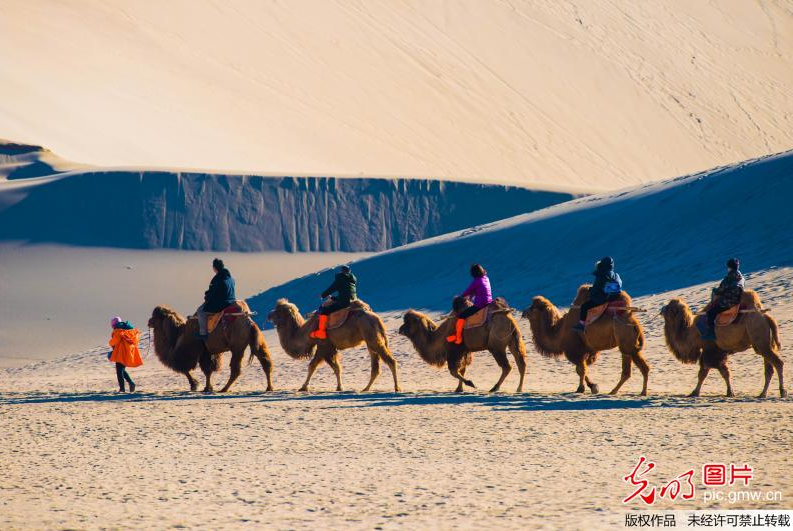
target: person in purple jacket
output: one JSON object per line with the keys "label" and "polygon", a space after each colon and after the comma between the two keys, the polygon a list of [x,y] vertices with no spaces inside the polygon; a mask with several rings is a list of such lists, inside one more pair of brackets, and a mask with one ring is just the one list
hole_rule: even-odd
{"label": "person in purple jacket", "polygon": [[473,305],[458,314],[455,329],[455,335],[451,335],[447,337],[447,342],[459,345],[463,343],[463,331],[465,319],[473,315],[478,311],[488,305],[493,301],[492,296],[490,282],[485,269],[479,264],[473,264],[470,269],[470,273],[473,279],[461,296],[472,298]]}

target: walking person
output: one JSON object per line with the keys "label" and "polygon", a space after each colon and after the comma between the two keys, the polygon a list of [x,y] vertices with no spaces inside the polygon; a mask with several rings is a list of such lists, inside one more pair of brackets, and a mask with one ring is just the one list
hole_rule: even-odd
{"label": "walking person", "polygon": [[132,326],[128,321],[122,321],[121,317],[116,316],[111,319],[112,334],[108,344],[114,349],[108,356],[109,361],[115,363],[116,373],[119,386],[119,392],[125,392],[125,382],[129,384],[129,391],[134,392],[136,388],[135,384],[126,369],[141,366],[142,362],[138,346],[139,342],[139,331]]}

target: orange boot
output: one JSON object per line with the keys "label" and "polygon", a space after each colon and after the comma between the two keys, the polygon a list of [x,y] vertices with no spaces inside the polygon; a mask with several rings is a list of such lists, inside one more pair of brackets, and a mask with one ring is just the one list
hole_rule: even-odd
{"label": "orange boot", "polygon": [[327,331],[328,315],[320,314],[319,316],[318,329],[310,333],[310,337],[317,339],[327,339]]}
{"label": "orange boot", "polygon": [[452,343],[459,345],[463,343],[463,331],[465,319],[458,318],[455,324],[455,335],[451,335],[446,338],[447,342]]}

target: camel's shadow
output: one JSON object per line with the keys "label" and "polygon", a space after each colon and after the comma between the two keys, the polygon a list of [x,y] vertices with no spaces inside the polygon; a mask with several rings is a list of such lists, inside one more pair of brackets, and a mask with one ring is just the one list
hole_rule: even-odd
{"label": "camel's shadow", "polygon": [[531,393],[507,394],[417,392],[413,393],[346,393],[305,395],[298,400],[338,401],[342,403],[330,403],[324,407],[331,408],[412,407],[463,406],[475,405],[503,411],[570,411],[675,407],[708,407],[721,400],[714,397],[714,401],[706,400],[694,401],[680,397],[649,398],[634,396],[613,397],[601,395],[580,395],[572,393],[556,394],[539,394]]}
{"label": "camel's shadow", "polygon": [[423,391],[401,393],[379,392],[366,393],[346,392],[327,392],[303,393],[292,391],[272,392],[243,392],[223,394],[206,394],[191,392],[168,392],[123,394],[112,392],[25,392],[0,394],[0,405],[47,404],[51,403],[140,402],[198,401],[213,400],[270,404],[294,402],[316,403],[317,407],[333,409],[391,407],[429,407],[480,406],[496,411],[574,411],[653,408],[699,408],[732,403],[765,402],[749,396],[728,399],[723,397],[703,397],[694,399],[676,395],[662,395],[654,397],[591,395],[580,395],[572,393],[554,394],[525,393],[519,394],[456,393]]}

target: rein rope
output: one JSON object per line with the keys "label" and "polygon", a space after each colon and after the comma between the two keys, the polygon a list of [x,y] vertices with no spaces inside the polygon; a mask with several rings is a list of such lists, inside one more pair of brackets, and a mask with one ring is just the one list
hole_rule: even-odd
{"label": "rein rope", "polygon": [[150,355],[150,349],[152,341],[152,337],[153,331],[151,327],[148,327],[148,339],[145,358],[146,357],[148,359]]}

